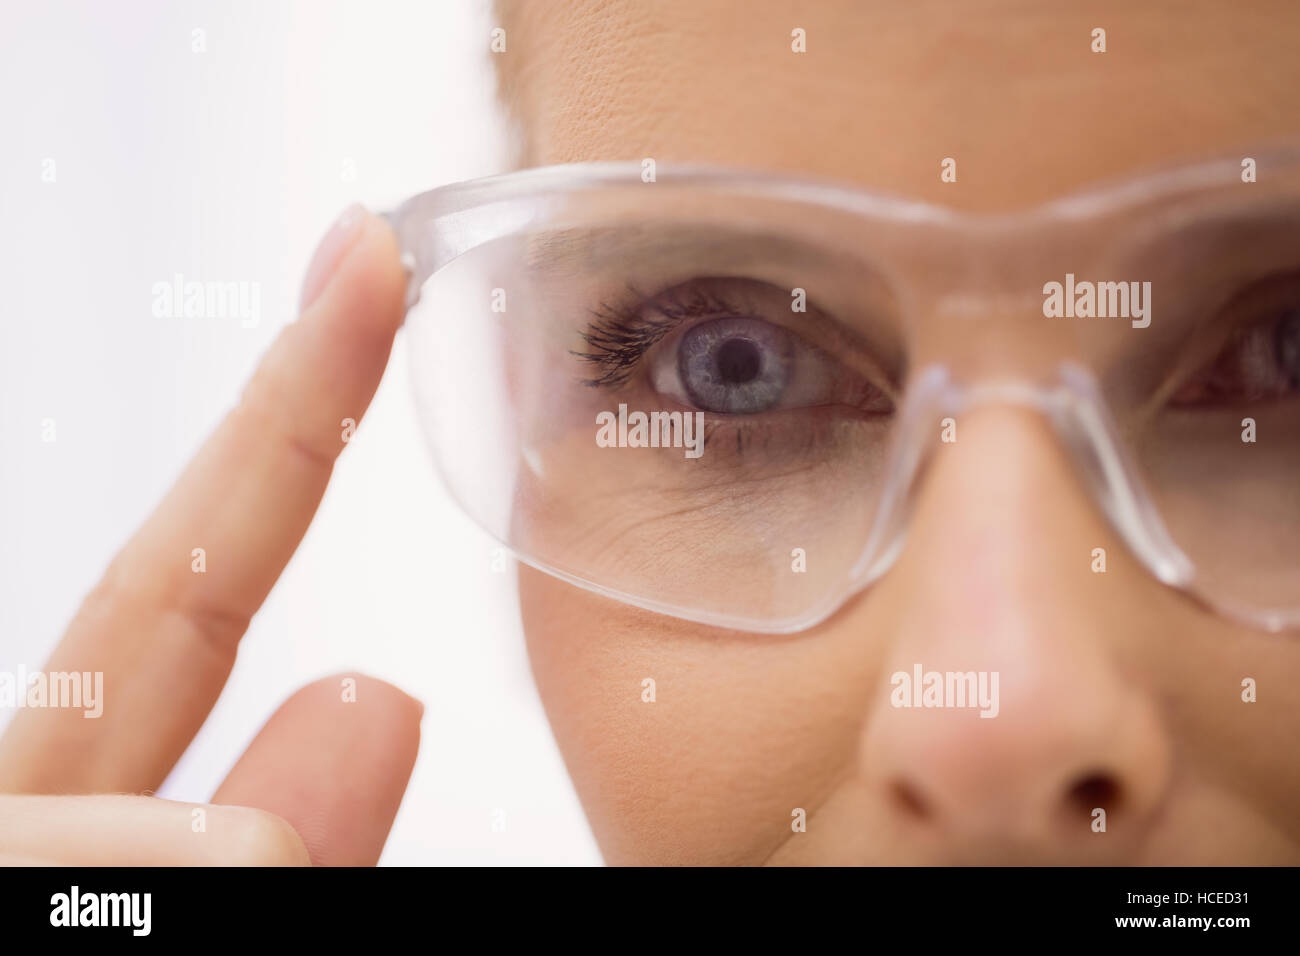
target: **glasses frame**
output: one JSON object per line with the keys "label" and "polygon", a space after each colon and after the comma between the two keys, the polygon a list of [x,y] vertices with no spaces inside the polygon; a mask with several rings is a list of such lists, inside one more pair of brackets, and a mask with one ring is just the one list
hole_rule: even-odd
{"label": "glasses frame", "polygon": [[[1118,179],[1018,211],[991,214],[971,213],[828,181],[702,164],[659,166],[652,182],[643,181],[641,161],[578,163],[528,169],[444,186],[414,196],[383,215],[396,233],[407,275],[406,309],[416,306],[425,283],[444,266],[482,244],[528,229],[552,201],[578,192],[610,188],[651,188],[658,182],[740,198],[749,196],[829,209],[908,232],[940,233],[963,243],[1033,237],[1055,227],[1173,205],[1190,196],[1240,179],[1245,158],[1241,154]],[[817,626],[883,575],[902,552],[909,515],[908,501],[933,446],[932,422],[936,413],[953,414],[984,405],[1013,405],[1036,410],[1051,422],[1060,441],[1083,468],[1080,474],[1092,498],[1135,557],[1158,580],[1226,618],[1269,633],[1300,628],[1300,610],[1246,606],[1202,586],[1192,561],[1173,541],[1122,442],[1091,371],[1071,362],[1062,362],[1047,381],[1011,380],[958,383],[946,365],[930,364],[915,370],[898,411],[899,424],[887,460],[883,491],[864,550],[846,580],[815,607],[792,617],[775,620],[689,609],[618,590],[534,558],[495,536],[456,494],[431,448],[445,487],[471,519],[523,563],[576,586],[629,605],[699,623],[753,633],[792,634]],[[1282,168],[1300,171],[1300,140],[1251,153],[1258,174]],[[959,292],[957,307],[969,309],[971,294]],[[996,296],[974,293],[974,298],[998,301]]]}

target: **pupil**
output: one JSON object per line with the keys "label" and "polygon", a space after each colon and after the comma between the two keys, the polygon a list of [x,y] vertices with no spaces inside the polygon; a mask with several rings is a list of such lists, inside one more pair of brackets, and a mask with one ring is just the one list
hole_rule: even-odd
{"label": "pupil", "polygon": [[746,384],[758,376],[762,361],[758,348],[751,340],[740,338],[733,338],[724,342],[718,349],[716,355],[716,365],[721,379],[728,384]]}

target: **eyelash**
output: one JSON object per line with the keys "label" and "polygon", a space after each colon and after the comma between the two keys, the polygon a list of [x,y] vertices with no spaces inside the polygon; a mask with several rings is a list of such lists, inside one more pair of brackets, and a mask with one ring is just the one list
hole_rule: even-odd
{"label": "eyelash", "polygon": [[737,317],[747,314],[731,303],[701,288],[685,290],[680,287],[649,299],[629,285],[627,297],[619,302],[604,302],[590,312],[594,320],[580,336],[588,349],[571,351],[572,355],[595,367],[600,374],[581,381],[589,387],[616,389],[625,385],[647,351],[680,325],[693,319]]}
{"label": "eyelash", "polygon": [[[687,294],[682,286],[650,298],[629,285],[626,298],[615,302],[603,302],[590,312],[594,319],[580,335],[589,351],[571,351],[572,355],[600,370],[598,377],[581,380],[585,386],[615,390],[626,384],[648,351],[675,329],[691,320],[744,316],[746,312],[731,302],[700,288],[694,288]],[[743,420],[735,421],[712,418],[705,424],[704,441],[716,448],[719,441],[734,442],[734,455],[743,458],[756,441],[762,441],[770,430],[764,423]],[[812,431],[804,429],[804,440],[810,443],[816,442]]]}

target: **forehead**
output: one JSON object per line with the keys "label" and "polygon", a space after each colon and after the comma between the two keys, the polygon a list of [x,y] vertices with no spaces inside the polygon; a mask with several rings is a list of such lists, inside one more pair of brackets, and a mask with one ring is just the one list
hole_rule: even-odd
{"label": "forehead", "polygon": [[[1244,156],[1295,131],[1300,103],[1300,4],[1290,0],[1156,0],[1067,4],[1034,0],[901,0],[894,2],[823,0],[814,5],[764,0],[579,0],[564,4],[510,1],[500,5],[510,51],[497,59],[507,97],[522,123],[529,165],[612,159],[696,160],[816,175],[968,209],[998,209],[1036,202],[1127,171],[1239,151]],[[944,158],[956,159],[957,183],[939,180]],[[1096,28],[1105,29],[1106,52],[1092,52]],[[803,30],[807,52],[793,52],[794,30]]]}

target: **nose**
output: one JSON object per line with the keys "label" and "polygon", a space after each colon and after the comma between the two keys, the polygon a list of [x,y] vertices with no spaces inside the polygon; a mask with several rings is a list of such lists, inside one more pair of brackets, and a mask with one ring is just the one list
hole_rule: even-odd
{"label": "nose", "polygon": [[[955,860],[986,862],[1061,859],[1123,859],[1137,850],[1168,788],[1171,754],[1154,696],[1145,689],[1124,648],[1148,639],[1150,589],[1159,589],[1124,553],[1071,474],[1070,464],[1044,420],[1029,410],[1003,406],[977,409],[961,417],[955,443],[940,443],[916,495],[908,541],[893,572],[879,583],[877,596],[889,633],[889,652],[865,721],[860,750],[863,776],[899,830],[926,839]],[[1096,573],[1096,547],[1106,548],[1107,572]]]}

